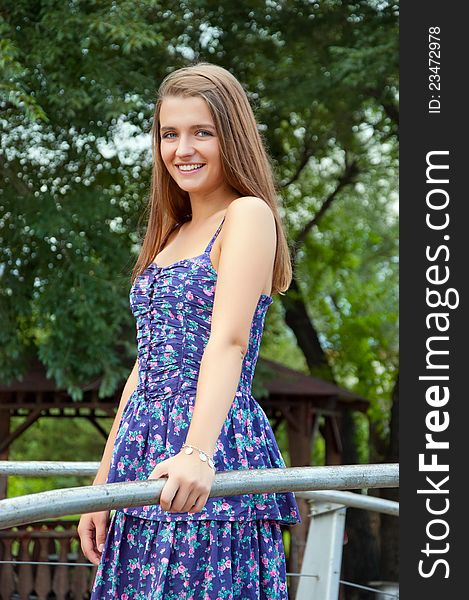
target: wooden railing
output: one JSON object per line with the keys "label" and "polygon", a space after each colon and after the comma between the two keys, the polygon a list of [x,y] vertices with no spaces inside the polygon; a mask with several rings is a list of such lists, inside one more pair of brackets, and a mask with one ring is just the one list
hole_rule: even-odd
{"label": "wooden railing", "polygon": [[[78,521],[62,520],[23,526],[0,530],[0,560],[5,562],[0,563],[0,600],[9,600],[13,598],[20,600],[49,600],[52,596],[57,600],[87,600],[96,572],[97,566],[78,566],[82,563],[90,563],[83,555],[76,530]],[[69,565],[59,565],[53,563],[69,563]],[[50,563],[48,564],[27,564],[29,563]]]}

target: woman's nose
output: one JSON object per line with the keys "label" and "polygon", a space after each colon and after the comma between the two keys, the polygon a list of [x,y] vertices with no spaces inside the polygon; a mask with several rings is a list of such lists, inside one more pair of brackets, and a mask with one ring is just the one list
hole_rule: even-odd
{"label": "woman's nose", "polygon": [[176,151],[176,155],[180,157],[189,155],[193,154],[193,147],[190,140],[188,136],[181,135],[178,143]]}

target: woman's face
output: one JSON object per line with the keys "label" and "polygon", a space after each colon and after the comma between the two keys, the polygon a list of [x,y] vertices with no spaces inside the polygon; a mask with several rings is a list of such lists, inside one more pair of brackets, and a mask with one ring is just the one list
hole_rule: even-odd
{"label": "woman's face", "polygon": [[162,160],[170,174],[180,188],[191,194],[210,194],[223,186],[224,182],[218,137],[213,120],[205,100],[199,97],[181,97],[169,96],[163,100],[160,110],[160,144]]}

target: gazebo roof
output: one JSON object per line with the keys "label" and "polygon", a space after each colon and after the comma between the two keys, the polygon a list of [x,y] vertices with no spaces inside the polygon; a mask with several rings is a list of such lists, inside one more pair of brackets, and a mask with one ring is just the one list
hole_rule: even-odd
{"label": "gazebo roof", "polygon": [[[47,369],[36,357],[30,361],[29,367],[25,373],[23,379],[14,380],[8,385],[0,383],[0,393],[5,392],[58,392],[65,391],[57,386],[55,380],[47,377]],[[98,390],[101,382],[101,377],[98,377],[88,383],[81,386],[82,391]]]}
{"label": "gazebo roof", "polygon": [[[269,393],[268,400],[261,400],[274,404],[278,402],[284,402],[288,397],[288,402],[294,404],[307,401],[311,402],[332,401],[342,409],[348,409],[366,411],[369,405],[369,400],[327,381],[298,371],[268,359],[260,358],[258,362],[264,375],[263,384]],[[32,400],[31,396],[38,394],[41,399],[38,403],[48,403],[53,397],[53,405],[60,399],[76,406],[80,404],[72,400],[64,389],[59,388],[54,380],[47,377],[46,367],[37,359],[33,359],[22,380],[13,381],[8,385],[0,384],[0,394],[3,398],[2,405],[8,396],[17,407],[23,401],[29,404]],[[81,387],[84,393],[84,403],[92,399],[102,405],[108,406],[119,398],[122,391],[120,387],[111,398],[98,399],[98,392],[101,382],[101,377],[97,377]]]}
{"label": "gazebo roof", "polygon": [[364,403],[364,411],[368,406],[370,401],[356,394],[327,381],[298,371],[285,366],[277,362],[267,359],[262,359],[262,363],[267,369],[275,374],[273,378],[265,381],[265,386],[271,395],[279,395],[288,396],[292,398],[301,396],[303,399],[305,396],[322,398],[335,397],[339,402],[352,404],[359,403]]}

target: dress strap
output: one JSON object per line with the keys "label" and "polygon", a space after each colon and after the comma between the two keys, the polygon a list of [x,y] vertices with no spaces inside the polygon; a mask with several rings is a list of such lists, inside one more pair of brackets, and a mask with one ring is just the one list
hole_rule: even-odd
{"label": "dress strap", "polygon": [[222,227],[225,218],[224,216],[219,226],[214,235],[210,241],[204,252],[205,253],[210,253],[211,250],[214,242],[220,231]]}

